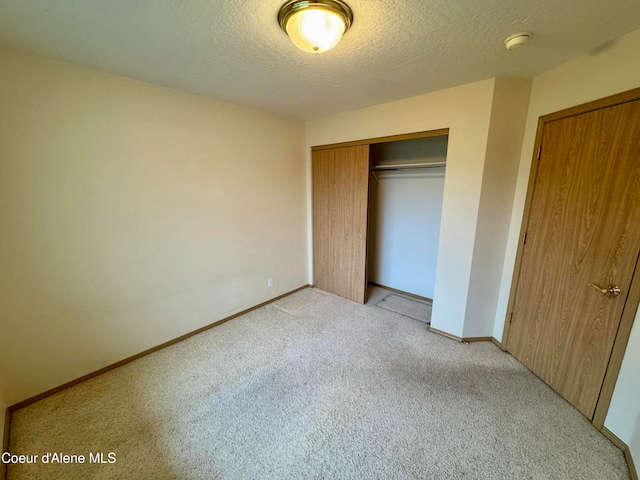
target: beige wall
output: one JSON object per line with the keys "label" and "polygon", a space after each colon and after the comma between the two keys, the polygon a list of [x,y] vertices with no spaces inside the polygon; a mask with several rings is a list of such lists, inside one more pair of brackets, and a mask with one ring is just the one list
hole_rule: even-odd
{"label": "beige wall", "polygon": [[640,309],[636,315],[629,343],[625,355],[605,424],[605,426],[611,430],[629,446],[636,464],[640,468],[640,459]]}
{"label": "beige wall", "polygon": [[[543,115],[640,86],[640,30],[635,30],[600,52],[578,58],[538,77],[533,80],[528,116],[513,207],[509,237],[505,259],[494,331],[494,337],[500,340],[502,336],[507,304],[521,224],[538,118]],[[636,326],[633,330],[624,360],[622,372],[616,386],[612,403],[605,425],[629,445],[634,435],[638,439],[640,428],[640,398],[637,394],[637,386],[640,382],[640,328]],[[631,445],[636,464],[640,458],[640,440]]]}
{"label": "beige wall", "polygon": [[517,79],[497,78],[495,83],[480,201],[472,264],[471,277],[463,336],[467,338],[492,336],[499,292],[496,286],[500,284],[506,246],[508,239],[512,205],[516,183],[531,87],[531,79]]}
{"label": "beige wall", "polygon": [[[0,380],[8,404],[14,403],[308,283],[307,261],[304,123],[64,63],[7,50],[0,50],[0,128],[1,132],[0,221],[3,230],[0,252],[0,322]],[[275,277],[275,287],[266,288],[269,276]]]}
{"label": "beige wall", "polygon": [[[307,153],[311,146],[383,136],[444,128],[450,128],[440,236],[432,319],[432,327],[462,337],[464,325],[479,205],[494,87],[494,79],[483,81],[312,121],[307,123]],[[310,154],[308,160],[308,183],[310,191]],[[310,244],[309,257],[313,254]],[[312,215],[309,211],[309,225]]]}
{"label": "beige wall", "polygon": [[[632,433],[632,439],[628,444],[637,465],[638,460],[636,459],[640,458],[640,417],[638,417],[635,422],[634,429]],[[636,384],[639,382],[636,376]],[[635,470],[637,471],[638,466]]]}

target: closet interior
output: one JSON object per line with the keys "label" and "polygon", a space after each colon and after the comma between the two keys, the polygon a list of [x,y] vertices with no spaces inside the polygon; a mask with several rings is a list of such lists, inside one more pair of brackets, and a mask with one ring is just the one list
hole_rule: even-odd
{"label": "closet interior", "polygon": [[370,148],[371,174],[369,193],[368,259],[367,272],[368,282],[430,299],[433,298],[446,165],[448,136],[429,137],[373,144]]}

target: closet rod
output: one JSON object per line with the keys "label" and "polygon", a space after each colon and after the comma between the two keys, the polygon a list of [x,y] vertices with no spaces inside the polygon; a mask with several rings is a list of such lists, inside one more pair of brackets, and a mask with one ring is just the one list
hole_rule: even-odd
{"label": "closet rod", "polygon": [[399,164],[377,165],[372,168],[373,171],[392,170],[404,169],[415,168],[430,168],[445,167],[447,162],[434,162],[432,163],[425,163],[403,164]]}

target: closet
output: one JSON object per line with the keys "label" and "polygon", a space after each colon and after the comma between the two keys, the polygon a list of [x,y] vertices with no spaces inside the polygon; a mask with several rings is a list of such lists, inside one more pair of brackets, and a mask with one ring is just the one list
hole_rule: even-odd
{"label": "closet", "polygon": [[433,294],[446,161],[448,129],[323,146],[312,147],[312,159],[314,283],[317,287],[361,303],[365,303],[368,282],[428,298],[433,298]]}
{"label": "closet", "polygon": [[368,282],[428,298],[433,299],[445,173],[446,167],[447,136],[438,136],[376,144],[371,146],[370,154],[372,170],[370,188],[368,242]]}

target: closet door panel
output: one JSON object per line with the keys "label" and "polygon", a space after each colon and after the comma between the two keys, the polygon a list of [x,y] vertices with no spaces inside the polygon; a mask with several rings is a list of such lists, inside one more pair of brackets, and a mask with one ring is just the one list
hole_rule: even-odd
{"label": "closet door panel", "polygon": [[313,227],[314,283],[316,287],[360,303],[364,303],[366,294],[366,252],[367,230],[369,166],[369,145],[338,148],[313,152],[312,170],[313,180]]}

